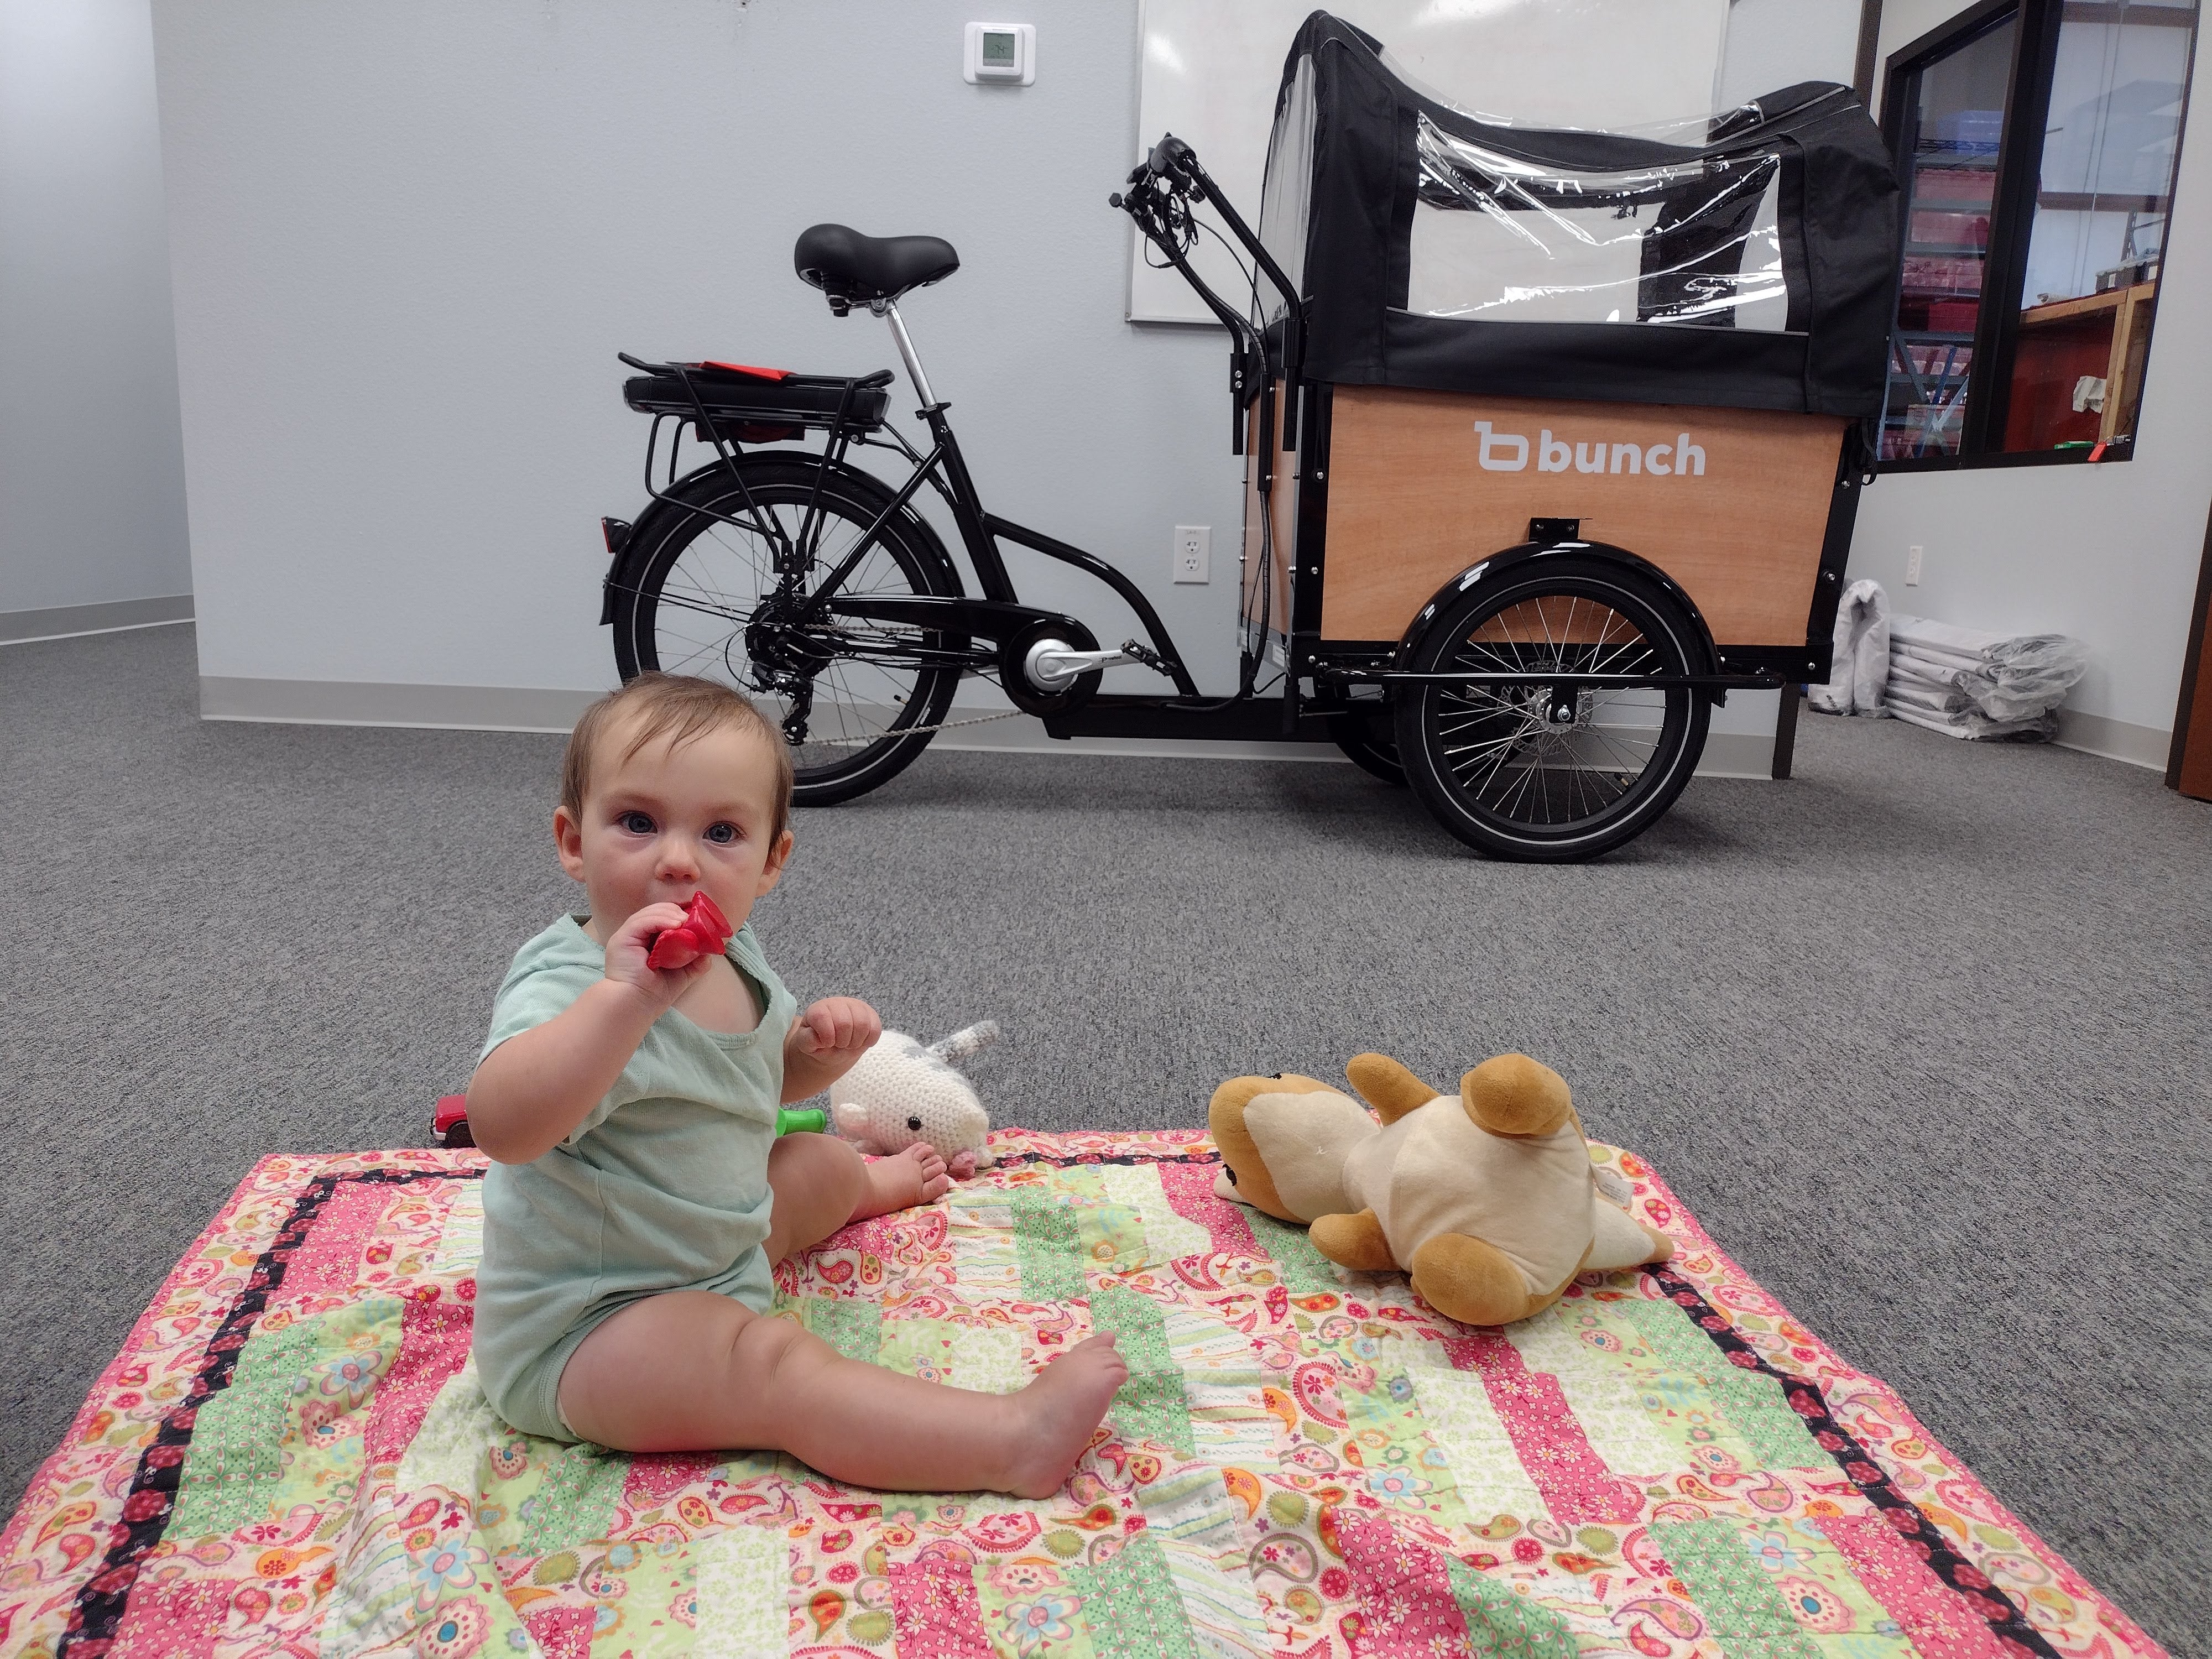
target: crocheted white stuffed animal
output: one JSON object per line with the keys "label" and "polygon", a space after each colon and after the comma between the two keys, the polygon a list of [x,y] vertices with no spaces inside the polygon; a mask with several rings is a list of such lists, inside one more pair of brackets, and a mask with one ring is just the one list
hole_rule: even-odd
{"label": "crocheted white stuffed animal", "polygon": [[952,1063],[972,1055],[999,1039],[1000,1027],[987,1019],[927,1046],[907,1034],[888,1030],[830,1089],[832,1119],[837,1133],[863,1152],[886,1155],[924,1141],[945,1158],[951,1173],[962,1179],[995,1161],[988,1146],[988,1115],[974,1088]]}

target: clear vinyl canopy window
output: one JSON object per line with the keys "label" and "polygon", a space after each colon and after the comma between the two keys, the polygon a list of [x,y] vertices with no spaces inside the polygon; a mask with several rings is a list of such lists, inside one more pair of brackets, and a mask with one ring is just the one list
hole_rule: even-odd
{"label": "clear vinyl canopy window", "polygon": [[1424,113],[1415,122],[1419,190],[1411,227],[1407,310],[1432,316],[1504,321],[1600,323],[1674,322],[1778,332],[1787,327],[1789,308],[1781,249],[1780,156],[1771,152],[1608,170],[1548,167],[1447,133]]}
{"label": "clear vinyl canopy window", "polygon": [[[1863,416],[1880,411],[1897,270],[1899,192],[1881,134],[1846,87],[1803,82],[1721,112],[1633,133],[1535,127],[1457,106],[1407,81],[1372,35],[1317,12],[1292,40],[1278,95],[1262,198],[1259,236],[1301,301],[1304,375],[1320,381],[1591,399],[1770,409]],[[1262,319],[1273,325],[1286,309],[1280,296],[1263,288]]]}

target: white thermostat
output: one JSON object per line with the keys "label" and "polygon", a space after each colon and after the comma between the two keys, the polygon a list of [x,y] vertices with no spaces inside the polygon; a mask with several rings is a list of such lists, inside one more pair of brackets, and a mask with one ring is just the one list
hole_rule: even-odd
{"label": "white thermostat", "polygon": [[1033,25],[969,22],[965,29],[963,77],[970,84],[1012,84],[1027,86],[1035,81],[1035,30]]}

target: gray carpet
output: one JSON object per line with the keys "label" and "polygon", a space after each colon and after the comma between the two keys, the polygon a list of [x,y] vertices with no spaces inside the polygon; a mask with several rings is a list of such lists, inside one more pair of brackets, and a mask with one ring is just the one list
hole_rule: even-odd
{"label": "gray carpet", "polygon": [[[2212,1062],[2205,1040],[2212,939],[2212,813],[2138,769],[2061,750],[1965,744],[1896,724],[1806,719],[1795,783],[1697,781],[1660,827],[1601,864],[1541,869],[1471,857],[1396,793],[1346,766],[937,754],[862,802],[800,816],[794,866],[756,917],[770,954],[799,996],[856,993],[925,1037],[990,1015],[1010,1039],[978,1073],[998,1121],[1048,1127],[1199,1124],[1212,1084],[1243,1071],[1335,1073],[1361,1048],[1388,1049],[1439,1084],[1498,1050],[1526,1049],[1569,1077],[1590,1132],[1646,1153],[1735,1258],[1858,1365],[1888,1380],[2008,1504],[2177,1652],[2207,1654],[2209,1160],[2212,1160]],[[432,1097],[465,1083],[507,957],[570,898],[548,834],[560,744],[556,738],[198,723],[189,628],[0,648],[1,981],[9,1034],[0,1205],[9,1342],[0,1354],[0,1499],[10,1506],[167,1269],[259,1153],[422,1143]]]}

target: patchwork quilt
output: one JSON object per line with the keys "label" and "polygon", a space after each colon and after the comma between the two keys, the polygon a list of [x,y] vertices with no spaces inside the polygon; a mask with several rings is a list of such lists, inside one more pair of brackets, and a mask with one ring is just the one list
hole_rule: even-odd
{"label": "patchwork quilt", "polygon": [[1006,1391],[1093,1330],[1117,1330],[1132,1375],[1065,1489],[1042,1502],[967,1492],[902,1497],[842,1486],[779,1455],[632,1457],[519,1435],[489,1410],[468,1358],[483,1163],[475,1153],[416,1151],[264,1159],[167,1279],[0,1538],[0,1652],[76,1659],[221,1659],[252,1654],[666,1659],[836,1654],[902,1659],[1646,1657],[1650,1659],[2112,1659],[2159,1650],[1933,1442],[1884,1384],[1852,1370],[1736,1267],[1634,1155],[1593,1147],[1632,1188],[1637,1216],[1680,1242],[1667,1267],[1584,1276],[1552,1310],[1505,1329],[1462,1328],[1427,1309],[1401,1276],[1351,1274],[1321,1259],[1302,1231],[1214,1197],[1215,1152],[1201,1133],[995,1134],[1000,1163],[931,1206],[854,1225],[779,1270],[777,1310],[852,1357],[963,1388]]}

